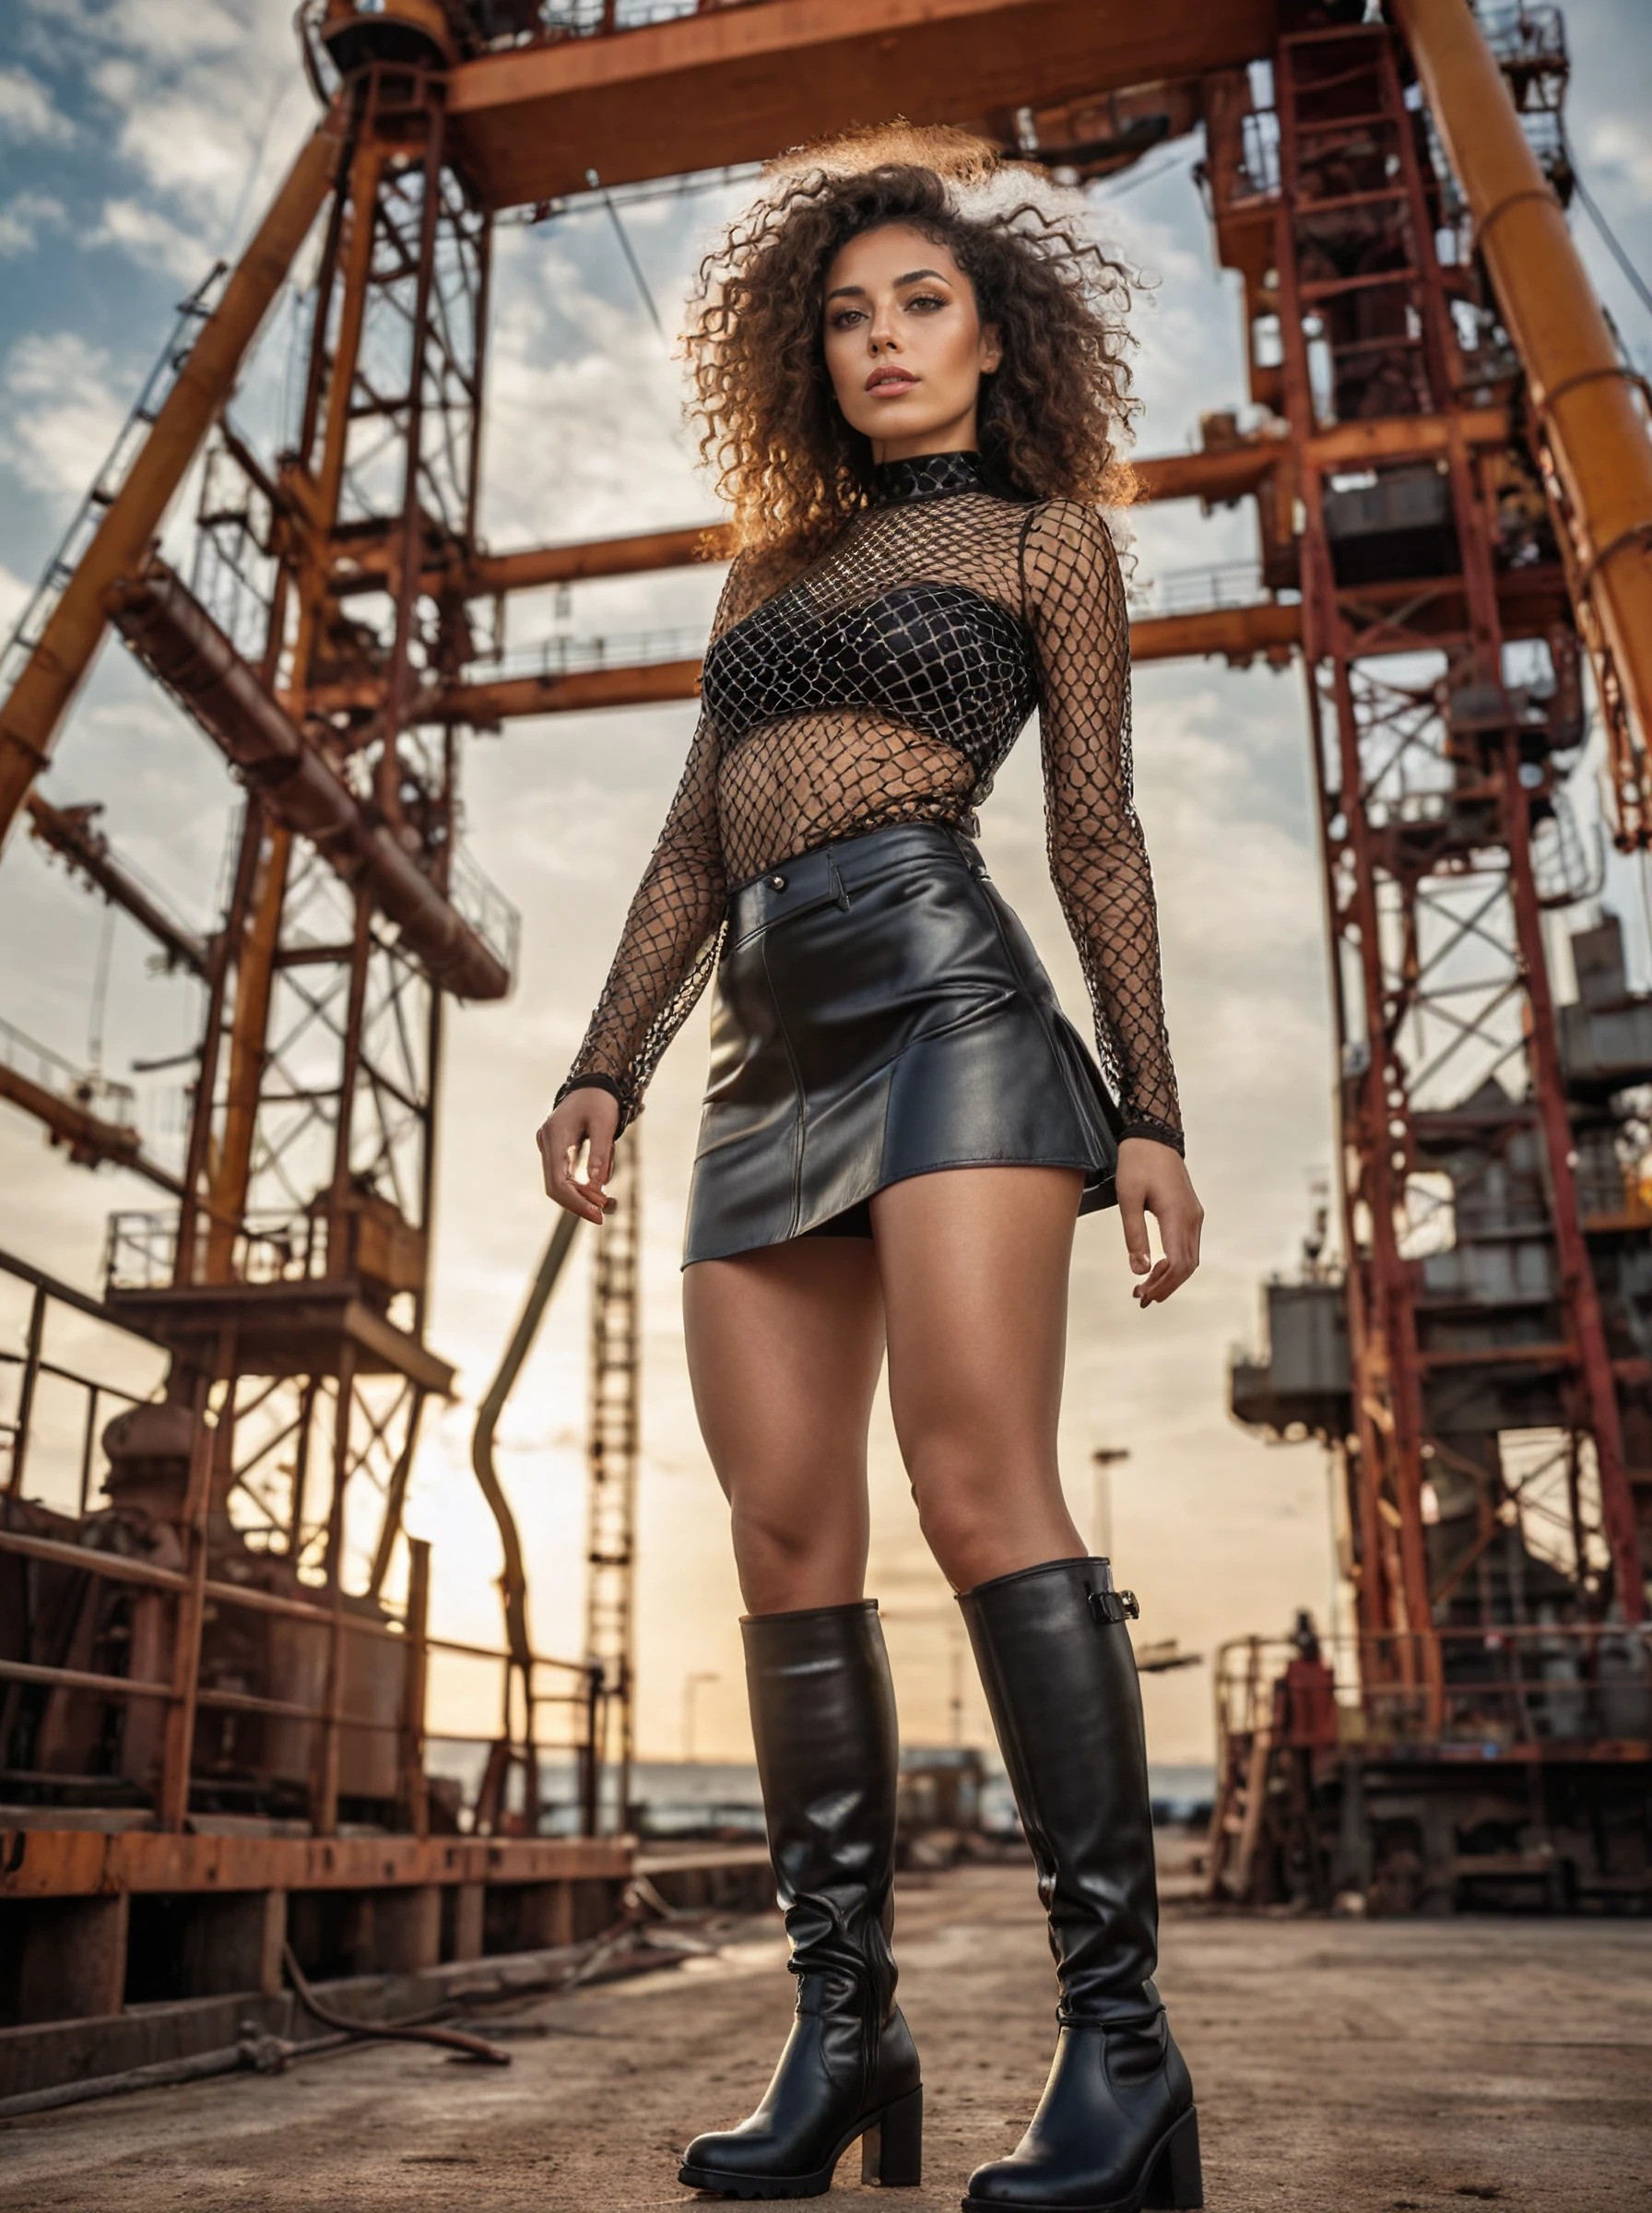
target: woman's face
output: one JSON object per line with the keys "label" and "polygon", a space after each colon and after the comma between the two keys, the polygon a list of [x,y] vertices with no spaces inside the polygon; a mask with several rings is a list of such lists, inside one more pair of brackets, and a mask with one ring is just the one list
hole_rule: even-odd
{"label": "woman's face", "polygon": [[825,360],[839,406],[847,422],[871,439],[876,462],[976,447],[979,379],[997,367],[1002,357],[997,327],[981,323],[973,286],[947,248],[904,224],[891,224],[859,235],[842,248],[827,269],[823,307]]}

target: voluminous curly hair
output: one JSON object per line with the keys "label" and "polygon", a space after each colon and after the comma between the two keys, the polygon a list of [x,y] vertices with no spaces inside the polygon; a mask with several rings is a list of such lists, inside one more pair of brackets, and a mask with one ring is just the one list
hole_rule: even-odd
{"label": "voluminous curly hair", "polygon": [[888,224],[906,224],[949,250],[973,286],[981,320],[998,325],[1004,361],[981,385],[978,441],[988,485],[1005,496],[1030,500],[1062,497],[1122,507],[1135,489],[1119,447],[1139,403],[1131,397],[1125,317],[1138,278],[1087,234],[1084,198],[962,131],[896,124],[836,139],[772,164],[765,188],[702,260],[684,342],[693,390],[687,412],[721,495],[732,508],[736,545],[759,556],[809,555],[867,503],[874,483],[870,441],[844,419],[833,394],[823,351],[825,276],[834,256],[849,240]]}

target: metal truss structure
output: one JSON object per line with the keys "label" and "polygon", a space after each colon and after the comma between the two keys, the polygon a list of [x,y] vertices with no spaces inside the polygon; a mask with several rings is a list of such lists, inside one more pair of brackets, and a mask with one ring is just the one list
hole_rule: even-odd
{"label": "metal truss structure", "polygon": [[603,1225],[596,1247],[592,1320],[588,1440],[589,1501],[584,1655],[592,1675],[593,1713],[581,1775],[583,1825],[587,1834],[598,1834],[603,1824],[602,1789],[605,1768],[614,1768],[614,1805],[620,1828],[628,1824],[633,1746],[635,1514],[640,1428],[639,1284],[641,1181],[637,1135],[617,1152],[609,1189],[616,1204]]}
{"label": "metal truss structure", "polygon": [[[1652,841],[1652,439],[1564,225],[1564,36],[1554,9],[1399,0],[1373,22],[1359,0],[787,0],[551,12],[532,0],[311,0],[300,26],[323,113],[241,260],[197,294],[8,652],[0,716],[0,834],[17,816],[202,984],[203,1019],[183,1163],[148,1154],[119,1091],[6,1043],[0,1091],[85,1161],[117,1160],[169,1193],[172,1213],[115,1217],[100,1312],[169,1353],[170,1382],[108,1433],[110,1516],[51,1517],[21,1496],[28,1407],[17,1430],[0,1565],[110,1546],[161,1575],[146,1680],[0,1646],[12,1707],[78,1699],[78,1742],[172,1831],[201,1808],[413,1830],[431,1821],[409,1699],[423,1700],[418,1589],[400,1520],[424,1406],[452,1378],[424,1339],[444,997],[501,1000],[512,983],[516,920],[459,845],[464,736],[519,716],[690,696],[699,671],[684,640],[593,641],[524,663],[502,654],[505,609],[520,590],[686,563],[707,550],[704,529],[491,553],[477,513],[492,227],[583,192],[737,165],[886,112],[967,125],[1068,178],[1105,177],[1196,126],[1219,258],[1241,277],[1252,416],[1208,415],[1200,450],[1139,465],[1149,498],[1256,503],[1259,559],[1133,609],[1136,657],[1302,658],[1308,682],[1340,1054],[1342,1272],[1294,1286],[1329,1353],[1295,1397],[1280,1365],[1245,1371],[1244,1412],[1272,1431],[1320,1433],[1341,1457],[1358,1636],[1339,1696],[1367,1738],[1435,1757],[1464,1710],[1457,1631],[1544,1602],[1599,1639],[1641,1621],[1652,1496],[1652,1216],[1637,1183],[1652,1046],[1609,941],[1579,937],[1580,1004],[1556,1008],[1545,921],[1599,885],[1564,789],[1597,699],[1620,844]],[[100,641],[111,626],[229,763],[246,792],[220,927],[204,942],[123,861],[95,816],[34,789]],[[620,1148],[622,1206],[603,1233],[593,1347],[588,1651],[571,1669],[584,1821],[596,1824],[608,1757],[628,1796],[636,1445],[635,1140]],[[313,240],[298,414],[280,452],[259,453],[230,408],[261,325]],[[536,1689],[520,1564],[507,1578],[508,1691],[486,1819],[508,1822],[503,1778],[520,1768],[537,1822]],[[1273,1708],[1259,1672],[1221,1820],[1261,1835]],[[303,1656],[228,1637],[208,1587],[303,1631]],[[204,456],[187,576],[156,550],[168,503]],[[1566,1541],[1538,1571],[1521,1515],[1543,1506]],[[1575,1768],[1605,1759],[1587,1698],[1565,1742]],[[377,1764],[344,1752],[374,1731],[404,1751]],[[359,1654],[391,1640],[399,1667],[374,1675]]]}

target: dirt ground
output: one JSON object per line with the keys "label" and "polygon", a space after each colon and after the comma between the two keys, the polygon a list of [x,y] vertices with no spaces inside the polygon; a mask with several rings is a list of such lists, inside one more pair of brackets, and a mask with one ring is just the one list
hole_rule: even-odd
{"label": "dirt ground", "polygon": [[[1166,1911],[1161,1982],[1198,2086],[1211,2213],[1442,2213],[1479,2200],[1518,2213],[1643,2213],[1652,2206],[1652,1923],[1474,1918],[1428,1923],[1219,1918],[1174,1903]],[[612,2213],[702,2201],[675,2185],[677,2151],[694,2129],[735,2121],[754,2104],[789,2017],[790,1991],[775,1922],[721,1923],[722,1951],[687,1966],[520,2009],[505,2022],[514,2064],[496,2072],[409,2047],[377,2046],[301,2063],[277,2077],[237,2077],[92,2104],[0,2126],[0,2207],[84,2213],[205,2213],[305,2207],[330,2213]],[[994,1865],[908,1881],[898,1899],[903,1999],[926,2063],[926,2184],[900,2197],[901,2213],[955,2207],[971,2165],[1012,2144],[1038,2091],[1050,2048],[1053,1987],[1028,1871]],[[859,2194],[857,2156],[844,2160],[834,2195]]]}

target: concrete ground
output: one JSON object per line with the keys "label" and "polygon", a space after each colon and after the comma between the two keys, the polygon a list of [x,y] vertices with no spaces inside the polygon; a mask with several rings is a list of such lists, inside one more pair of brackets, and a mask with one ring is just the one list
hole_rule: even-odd
{"label": "concrete ground", "polygon": [[[1479,2200],[1515,2213],[1642,2213],[1652,2205],[1652,1923],[1476,1918],[1434,1923],[1211,1916],[1174,1901],[1166,1911],[1162,1984],[1198,2087],[1208,2206],[1216,2213],[1445,2213]],[[325,2213],[609,2213],[702,2202],[675,2184],[676,2153],[694,2129],[735,2121],[754,2103],[786,2027],[791,1992],[774,1922],[721,1923],[722,1952],[690,1965],[490,2017],[510,2037],[511,2068],[483,2069],[422,2049],[380,2045],[299,2064],[278,2077],[236,2077],[41,2115],[0,2126],[0,2207],[83,2213],[217,2213],[313,2207]],[[1027,1869],[991,1865],[904,1882],[898,1899],[903,2000],[926,2061],[927,2183],[899,2199],[900,2213],[955,2207],[971,2165],[1013,2143],[1035,2098],[1049,2053],[1053,1987]],[[857,2156],[844,2160],[834,2195],[859,2194]]]}

